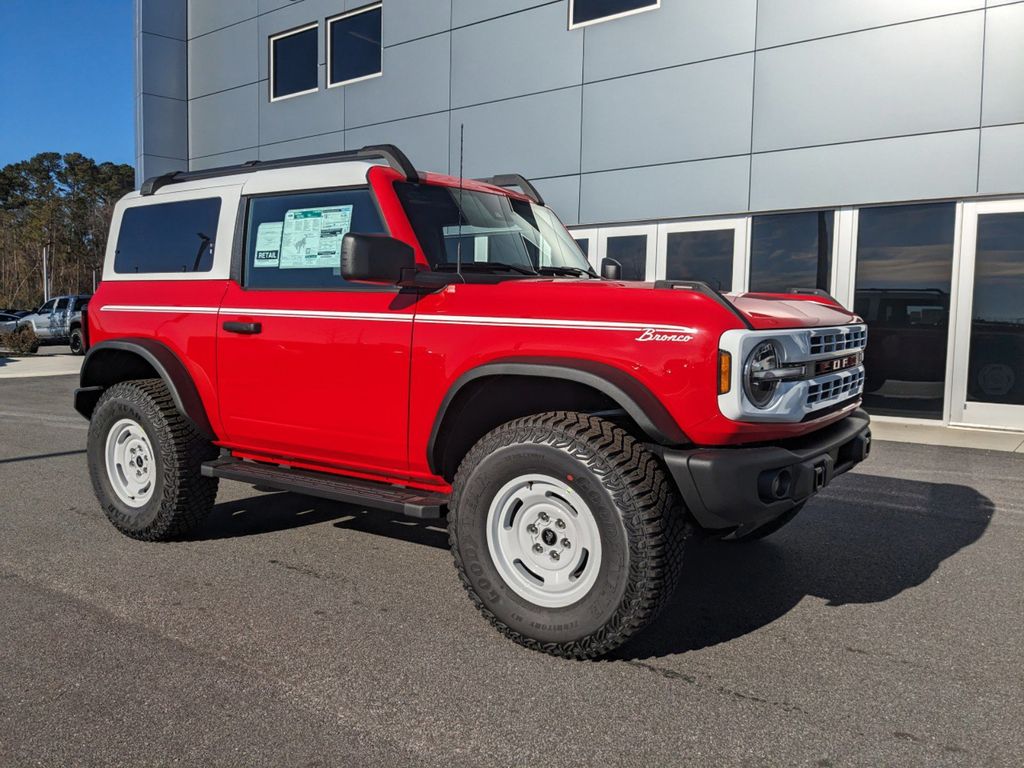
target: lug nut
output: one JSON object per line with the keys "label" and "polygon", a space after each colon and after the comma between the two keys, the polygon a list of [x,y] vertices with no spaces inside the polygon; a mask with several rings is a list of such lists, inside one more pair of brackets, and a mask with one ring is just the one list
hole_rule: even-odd
{"label": "lug nut", "polygon": [[550,552],[550,556],[552,560],[558,561],[560,557],[558,552],[553,550]]}
{"label": "lug nut", "polygon": [[538,516],[540,520],[545,521],[545,522],[549,520],[549,516],[547,512],[541,511]]}
{"label": "lug nut", "polygon": [[557,519],[555,523],[557,528],[564,529],[566,526],[565,521],[561,519]]}
{"label": "lug nut", "polygon": [[531,534],[536,534],[538,529],[536,525],[531,523],[526,527],[527,531]]}
{"label": "lug nut", "polygon": [[566,549],[571,548],[571,542],[567,538],[563,538],[561,541],[561,546]]}
{"label": "lug nut", "polygon": [[533,547],[534,552],[539,553],[543,552],[543,547],[539,544],[534,544]]}

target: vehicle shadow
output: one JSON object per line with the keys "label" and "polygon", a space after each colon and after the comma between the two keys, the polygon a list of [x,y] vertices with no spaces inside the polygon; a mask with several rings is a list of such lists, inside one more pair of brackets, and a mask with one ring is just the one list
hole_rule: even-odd
{"label": "vehicle shadow", "polygon": [[194,541],[233,538],[270,533],[332,521],[336,528],[358,531],[447,550],[447,533],[443,522],[417,521],[395,513],[368,510],[361,507],[287,492],[271,492],[218,504],[200,527],[191,533],[187,538]]}
{"label": "vehicle shadow", "polygon": [[829,606],[883,602],[925,582],[945,560],[979,539],[989,524],[994,510],[992,501],[972,488],[851,473],[816,499],[785,529],[759,542],[739,544],[694,535],[688,543],[678,590],[657,621],[613,655],[615,659],[638,659],[678,654],[732,640],[777,620],[808,595],[825,599]]}

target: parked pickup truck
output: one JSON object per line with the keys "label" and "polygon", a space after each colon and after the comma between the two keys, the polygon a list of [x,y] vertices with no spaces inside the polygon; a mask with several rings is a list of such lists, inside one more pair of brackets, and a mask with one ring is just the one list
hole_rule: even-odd
{"label": "parked pickup truck", "polygon": [[80,355],[85,353],[82,325],[82,313],[90,299],[90,295],[71,295],[54,297],[44,303],[39,309],[22,317],[18,322],[18,326],[30,326],[42,344],[67,344],[74,354]]}
{"label": "parked pickup truck", "polygon": [[870,423],[860,405],[867,330],[861,320],[824,294],[721,294],[697,282],[628,283],[617,279],[618,265],[606,260],[600,277],[529,181],[513,174],[478,182],[418,171],[396,147],[379,146],[351,152],[160,176],[116,204],[103,277],[88,314],[89,349],[74,407],[90,421],[87,457],[96,496],[115,527],[142,541],[175,539],[198,527],[213,507],[219,478],[320,496],[424,519],[446,518],[456,570],[473,602],[495,627],[518,644],[578,659],[608,653],[646,625],[665,603],[677,579],[687,536],[694,526],[735,542],[756,539],[785,525],[817,492],[868,456]]}

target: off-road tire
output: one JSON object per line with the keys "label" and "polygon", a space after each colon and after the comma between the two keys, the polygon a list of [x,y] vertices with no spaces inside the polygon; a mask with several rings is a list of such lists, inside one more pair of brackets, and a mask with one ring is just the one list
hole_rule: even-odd
{"label": "off-road tire", "polygon": [[735,543],[752,543],[763,539],[775,533],[792,521],[799,513],[803,508],[806,502],[799,503],[792,509],[749,533],[741,535],[736,535],[725,537],[723,541]]}
{"label": "off-road tire", "polygon": [[[620,427],[604,419],[579,412],[551,412],[513,420],[489,432],[465,455],[454,479],[448,524],[450,547],[460,579],[475,606],[503,635],[528,648],[567,658],[593,658],[609,653],[647,625],[667,602],[676,585],[689,526],[680,503],[657,458]],[[486,526],[488,510],[497,490],[510,479],[534,471],[564,480],[589,506],[598,525],[603,556],[595,585],[576,602],[563,608],[544,608],[522,598],[503,580],[488,550]]]}
{"label": "off-road tire", "polygon": [[[217,479],[201,476],[201,463],[217,456],[218,449],[197,432],[191,421],[179,412],[166,385],[159,378],[121,382],[112,386],[102,394],[91,417],[87,450],[91,480],[96,494],[106,515],[118,530],[130,537],[145,541],[165,541],[180,538],[198,526],[211,510],[216,497]],[[143,428],[153,448],[156,477],[152,496],[143,507],[135,509],[123,504],[113,489],[106,470],[105,447],[108,434],[115,423],[124,418],[133,419]]]}
{"label": "off-road tire", "polygon": [[81,329],[76,327],[77,328],[72,329],[69,336],[69,346],[73,355],[84,355],[85,353],[83,335]]}

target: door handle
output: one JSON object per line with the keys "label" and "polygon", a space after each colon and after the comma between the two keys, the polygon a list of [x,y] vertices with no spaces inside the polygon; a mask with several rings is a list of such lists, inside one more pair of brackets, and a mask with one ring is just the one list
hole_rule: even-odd
{"label": "door handle", "polygon": [[224,330],[233,333],[252,335],[261,333],[262,328],[261,323],[256,322],[225,321],[222,326]]}

